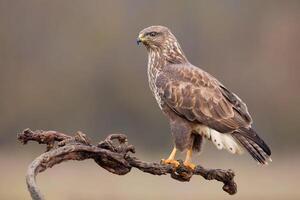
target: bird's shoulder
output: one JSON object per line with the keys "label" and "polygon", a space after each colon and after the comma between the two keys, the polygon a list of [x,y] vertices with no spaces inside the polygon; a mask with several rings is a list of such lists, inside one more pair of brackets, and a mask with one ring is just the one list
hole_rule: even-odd
{"label": "bird's shoulder", "polygon": [[188,63],[186,64],[174,64],[168,65],[164,68],[163,69],[157,78],[156,85],[161,86],[168,84],[173,84],[175,88],[177,86],[183,87],[181,86],[188,86],[187,88],[191,90],[201,90],[202,92],[206,92],[210,93],[205,95],[207,97],[213,96],[217,98],[219,98],[222,94],[220,90],[219,89],[219,83],[216,78],[215,78],[207,72],[195,66]]}
{"label": "bird's shoulder", "polygon": [[196,86],[205,86],[208,84],[213,84],[214,81],[210,78],[213,77],[200,68],[196,67],[195,66],[188,63],[184,64],[171,64],[164,67],[161,73],[161,75],[174,81],[187,82],[188,82],[195,85]]}

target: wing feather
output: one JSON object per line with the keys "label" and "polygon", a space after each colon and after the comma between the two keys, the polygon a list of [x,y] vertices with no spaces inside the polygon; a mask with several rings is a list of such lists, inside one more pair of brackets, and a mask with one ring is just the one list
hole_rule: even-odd
{"label": "wing feather", "polygon": [[193,122],[199,122],[208,126],[220,132],[229,132],[237,129],[241,127],[246,127],[250,125],[252,121],[245,104],[233,93],[232,93],[216,80],[214,77],[200,69],[193,66],[180,65],[171,65],[166,67],[156,80],[156,86],[164,103],[179,115]]}

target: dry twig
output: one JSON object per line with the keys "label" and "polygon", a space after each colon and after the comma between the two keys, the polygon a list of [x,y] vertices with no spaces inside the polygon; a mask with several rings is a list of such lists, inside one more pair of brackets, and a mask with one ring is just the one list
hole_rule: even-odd
{"label": "dry twig", "polygon": [[[73,137],[66,134],[55,131],[33,131],[27,129],[18,135],[18,140],[25,144],[29,141],[35,141],[41,144],[47,144],[47,151],[38,157],[29,165],[26,176],[26,180],[29,191],[33,200],[40,200],[44,198],[37,186],[35,179],[36,175],[55,165],[68,160],[78,160],[93,159],[99,165],[110,172],[119,175],[124,175],[131,171],[132,166],[144,172],[156,175],[163,175],[170,174],[172,178],[181,181],[189,181],[193,175],[199,175],[208,180],[216,180],[224,183],[223,190],[232,195],[237,192],[237,186],[233,179],[235,174],[232,170],[212,169],[206,169],[199,165],[193,170],[185,167],[180,160],[180,166],[176,168],[172,165],[167,165],[156,163],[145,162],[131,155],[129,152],[134,153],[135,151],[134,146],[128,144],[126,135],[122,134],[111,134],[97,145],[92,145],[84,133],[78,131]],[[117,140],[119,144],[114,144],[112,140]],[[54,142],[58,142],[56,148]]]}

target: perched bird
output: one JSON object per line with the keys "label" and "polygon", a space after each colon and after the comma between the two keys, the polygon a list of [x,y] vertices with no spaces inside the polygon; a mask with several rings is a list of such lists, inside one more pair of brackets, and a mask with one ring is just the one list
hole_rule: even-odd
{"label": "perched bird", "polygon": [[148,73],[149,85],[160,108],[169,120],[172,134],[174,138],[174,147],[169,157],[161,162],[168,164],[173,164],[177,166],[180,164],[175,159],[175,155],[177,151],[187,151],[184,165],[194,170],[195,166],[191,161],[192,152],[199,152],[204,139],[210,140],[219,149],[225,149],[234,154],[238,154],[242,153],[244,147],[256,161],[262,164],[267,164],[267,158],[271,161],[270,157],[271,153],[270,149],[251,126],[252,120],[245,103],[235,94],[228,89],[213,76],[201,69],[193,65],[189,62],[176,38],[167,27],[161,26],[151,26],[142,30],[139,34],[137,40],[138,44],[142,43],[146,48],[148,52]]}

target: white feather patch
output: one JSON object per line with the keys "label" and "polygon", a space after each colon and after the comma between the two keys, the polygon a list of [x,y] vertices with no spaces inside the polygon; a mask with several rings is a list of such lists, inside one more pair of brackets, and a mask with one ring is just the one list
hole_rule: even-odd
{"label": "white feather patch", "polygon": [[223,144],[223,139],[222,135],[218,132],[212,129],[211,128],[210,134],[211,132],[211,140],[214,144],[219,150],[223,149],[224,145]]}
{"label": "white feather patch", "polygon": [[236,140],[229,134],[220,133],[217,131],[213,129],[211,129],[206,126],[202,125],[198,125],[195,130],[200,134],[204,136],[207,139],[212,141],[213,143],[219,150],[224,149],[233,154],[239,154],[243,153],[243,149],[242,148]]}
{"label": "white feather patch", "polygon": [[227,150],[231,153],[236,154],[241,154],[243,151],[241,147],[239,145],[233,138],[231,135],[227,134],[223,134],[223,144],[225,145],[226,149]]}

